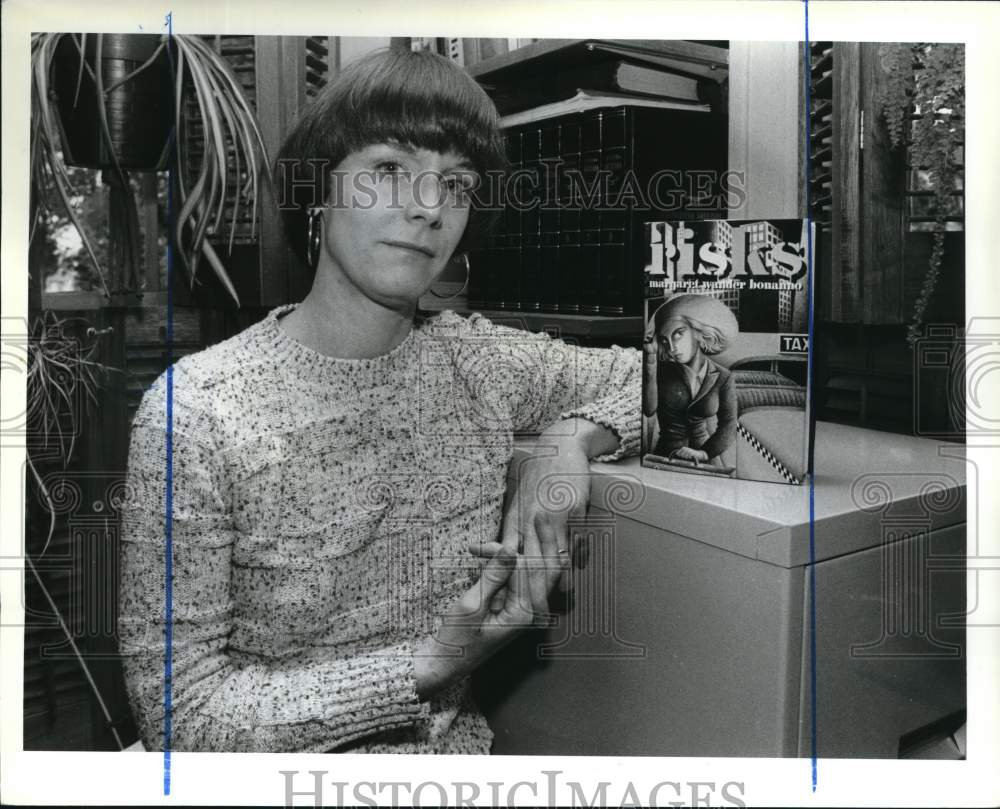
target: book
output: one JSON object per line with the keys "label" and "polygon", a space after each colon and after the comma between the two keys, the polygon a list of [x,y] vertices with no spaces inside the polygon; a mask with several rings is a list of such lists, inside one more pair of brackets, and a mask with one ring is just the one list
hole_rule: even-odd
{"label": "book", "polygon": [[691,42],[676,40],[667,41],[661,40],[655,42],[655,49],[637,46],[638,41],[607,41],[595,40],[588,43],[588,47],[600,52],[646,63],[691,76],[704,78],[719,84],[728,76],[729,64],[729,54],[728,49]]}
{"label": "book", "polygon": [[695,103],[708,100],[700,96],[698,79],[668,71],[658,67],[649,67],[618,59],[605,61],[566,70],[553,74],[533,77],[532,81],[522,82],[514,90],[493,93],[493,99],[501,116],[573,97],[580,87],[594,93],[605,92],[631,94]]}
{"label": "book", "polygon": [[576,93],[570,98],[546,104],[502,117],[500,121],[500,128],[508,128],[569,114],[603,107],[628,106],[648,107],[662,109],[678,109],[709,113],[711,107],[706,104],[665,99],[604,91],[599,92],[587,89],[577,89]]}
{"label": "book", "polygon": [[808,220],[790,219],[654,221],[644,223],[644,354],[641,462],[643,466],[719,477],[802,484],[811,468],[811,436],[808,362],[814,231]]}

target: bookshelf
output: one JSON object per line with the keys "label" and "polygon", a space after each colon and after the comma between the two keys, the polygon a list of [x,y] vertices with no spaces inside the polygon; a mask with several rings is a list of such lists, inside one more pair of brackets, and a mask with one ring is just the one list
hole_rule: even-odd
{"label": "bookshelf", "polygon": [[[531,332],[545,332],[559,337],[568,336],[597,341],[626,340],[634,338],[642,333],[643,325],[641,316],[602,317],[587,315],[551,313],[510,310],[495,310],[471,307],[465,294],[446,300],[428,296],[421,300],[421,310],[432,313],[450,310],[462,315],[478,312],[499,325],[515,326]],[[441,295],[448,295],[446,291],[437,287],[446,287],[440,282],[434,290]]]}
{"label": "bookshelf", "polygon": [[[556,89],[566,83],[588,89],[587,78],[618,62],[664,71],[699,91],[685,99],[665,97],[661,108],[638,106],[639,95],[619,98],[605,106],[535,120],[518,112],[519,123],[504,128],[508,159],[515,176],[528,177],[533,200],[527,205],[506,207],[494,232],[469,257],[473,269],[464,297],[446,301],[428,294],[420,303],[425,310],[476,311],[535,330],[545,330],[588,339],[638,341],[642,335],[641,279],[646,253],[641,242],[644,222],[669,218],[719,218],[727,211],[718,182],[728,164],[728,108],[724,98],[728,75],[728,48],[701,42],[646,40],[540,40],[465,67],[495,99],[529,93],[537,106],[564,99]],[[710,190],[693,188],[693,174],[711,172],[716,179]],[[653,179],[668,171],[677,175],[659,183],[651,194]],[[640,188],[638,199],[630,197],[630,180]],[[554,98],[547,99],[543,88],[553,87]],[[457,276],[446,275],[443,280],[454,282]],[[587,190],[597,186],[596,197]]]}
{"label": "bookshelf", "polygon": [[535,42],[513,51],[496,55],[467,67],[469,73],[488,88],[492,82],[507,81],[548,69],[563,70],[595,62],[610,55],[627,51],[630,59],[660,66],[689,75],[699,76],[721,84],[728,77],[728,48],[677,40],[649,40],[548,39]]}

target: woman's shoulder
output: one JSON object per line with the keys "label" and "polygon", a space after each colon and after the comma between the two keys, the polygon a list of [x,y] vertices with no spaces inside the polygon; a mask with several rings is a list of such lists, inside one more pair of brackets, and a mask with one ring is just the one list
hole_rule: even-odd
{"label": "woman's shoulder", "polygon": [[467,315],[463,315],[451,310],[444,310],[434,313],[422,313],[418,320],[418,326],[424,334],[437,337],[467,337],[488,336],[511,333],[525,334],[526,332],[507,326],[498,324],[478,312],[473,312]]}
{"label": "woman's shoulder", "polygon": [[254,389],[250,384],[255,379],[258,386],[266,377],[265,366],[274,364],[267,353],[263,333],[267,326],[261,321],[227,339],[200,350],[183,355],[174,362],[145,390],[138,418],[146,413],[165,410],[168,400],[174,413],[211,410],[213,400],[228,391],[236,391],[246,395]]}
{"label": "woman's shoulder", "polygon": [[499,361],[507,358],[507,365],[528,362],[534,367],[540,359],[553,360],[549,353],[560,354],[568,346],[545,333],[531,332],[524,323],[519,323],[513,318],[509,324],[498,323],[477,312],[464,315],[446,309],[420,322],[420,331],[425,337],[445,344],[460,365],[464,365],[467,361],[488,358]]}

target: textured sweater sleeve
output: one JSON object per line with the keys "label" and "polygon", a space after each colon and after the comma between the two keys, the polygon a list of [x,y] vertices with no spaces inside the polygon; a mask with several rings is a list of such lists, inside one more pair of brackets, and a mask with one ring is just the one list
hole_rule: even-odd
{"label": "textured sweater sleeve", "polygon": [[[127,502],[123,519],[123,531],[119,631],[127,689],[145,748],[163,749],[169,716],[169,749],[181,751],[324,751],[376,732],[415,723],[427,716],[427,704],[418,701],[411,650],[405,643],[347,659],[303,665],[262,660],[236,662],[229,650],[233,611],[231,568],[235,534],[220,458],[220,434],[193,381],[176,367],[173,382],[172,454],[168,476],[166,383],[162,377],[145,396],[134,423],[129,456]],[[168,564],[172,567],[171,620],[166,617]]]}
{"label": "textured sweater sleeve", "polygon": [[611,429],[619,439],[619,449],[595,460],[610,461],[638,453],[641,430],[641,385],[642,355],[640,351],[613,346],[607,349],[578,347],[550,336],[497,325],[477,314],[468,320],[471,341],[477,348],[471,352],[478,367],[477,384],[502,400],[516,432],[539,432],[561,418],[583,417]]}

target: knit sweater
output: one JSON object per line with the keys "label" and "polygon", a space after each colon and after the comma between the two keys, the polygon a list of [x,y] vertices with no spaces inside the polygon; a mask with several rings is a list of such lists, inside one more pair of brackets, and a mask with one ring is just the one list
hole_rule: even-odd
{"label": "knit sweater", "polygon": [[[639,450],[641,353],[627,348],[592,349],[446,312],[416,324],[401,344],[385,355],[361,360],[328,357],[286,335],[277,319],[293,307],[282,307],[232,339],[180,360],[146,392],[133,426],[123,524],[119,633],[129,699],[146,749],[164,747],[166,666],[170,671],[170,748],[191,751],[488,753],[493,735],[469,695],[468,678],[424,702],[415,688],[413,649],[438,627],[447,608],[478,579],[483,562],[468,551],[469,542],[497,540],[514,433],[540,431],[561,417],[582,416],[612,428],[621,444],[608,461]],[[172,623],[165,622],[168,548],[172,570]],[[171,458],[167,458],[167,408],[172,411]]]}

